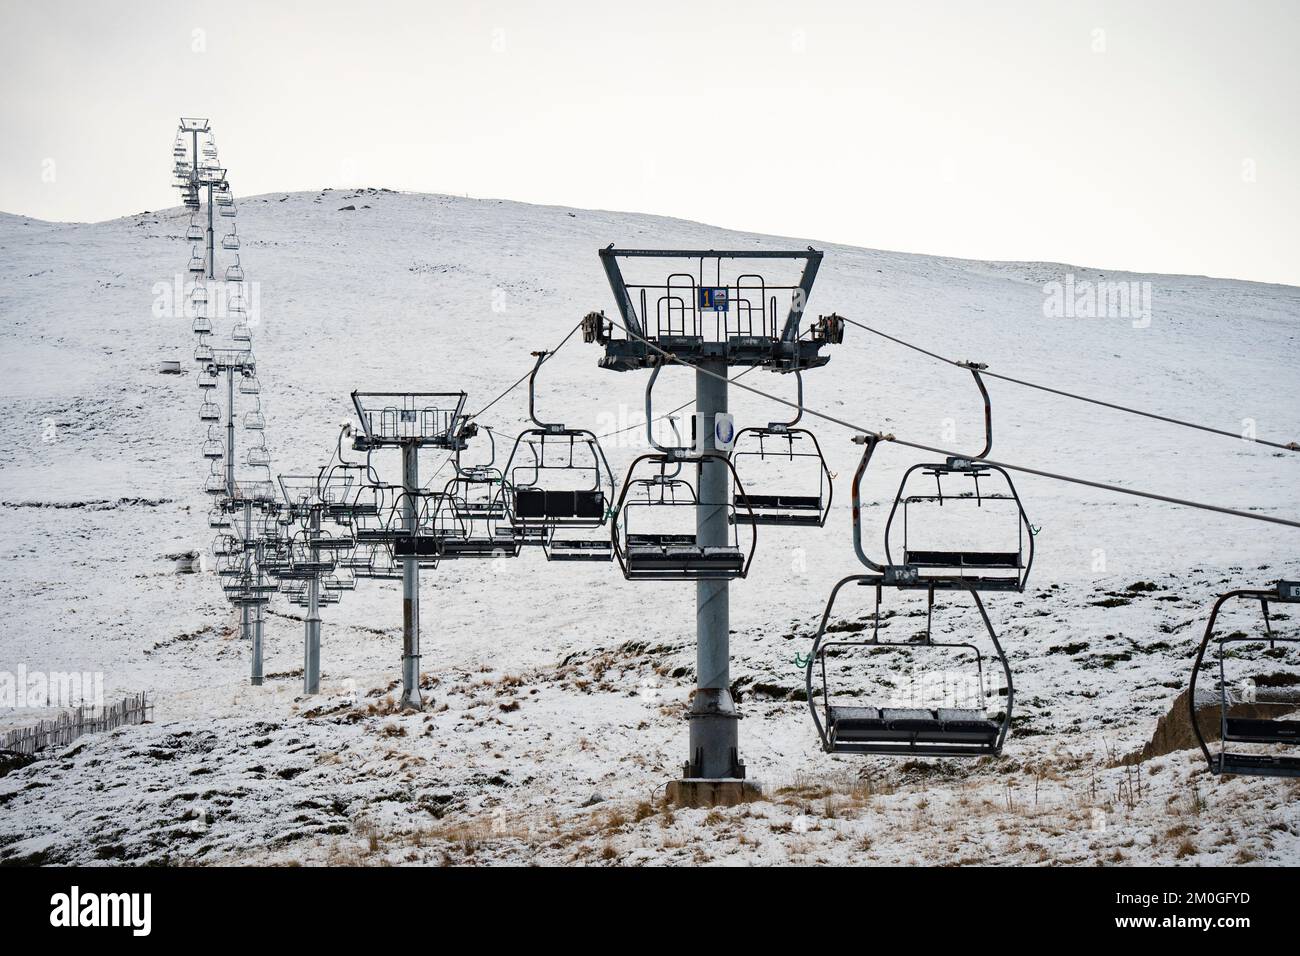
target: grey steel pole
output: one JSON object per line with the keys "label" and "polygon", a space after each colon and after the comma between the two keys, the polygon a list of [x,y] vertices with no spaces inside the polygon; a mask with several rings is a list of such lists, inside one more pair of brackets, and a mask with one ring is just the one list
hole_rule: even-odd
{"label": "grey steel pole", "polygon": [[[304,693],[309,694],[320,693],[320,625],[319,600],[320,574],[313,574],[308,581],[309,604],[305,627],[304,682]],[[316,543],[319,538],[321,515],[319,507],[313,505],[310,512],[309,525],[309,536],[311,544],[309,551],[311,563],[319,562],[319,548]]]}
{"label": "grey steel pole", "polygon": [[259,589],[256,593],[259,599],[259,603],[254,606],[251,673],[251,685],[260,686],[263,682],[263,606],[260,601],[262,594],[260,587],[263,583],[262,564],[264,556],[264,548],[263,539],[259,536],[255,555],[257,567],[256,580]]}
{"label": "grey steel pole", "polygon": [[[251,523],[252,504],[251,500],[244,500],[243,505],[243,529],[242,540],[244,544],[243,551],[243,579],[245,588],[251,583],[252,565],[252,555],[248,548],[248,544],[251,540]],[[241,641],[250,642],[252,635],[251,631],[250,608],[246,601],[241,603]]]}
{"label": "grey steel pole", "polygon": [[214,233],[212,199],[213,185],[209,182],[207,186],[207,218],[206,245],[207,267],[207,279],[215,279]]}
{"label": "grey steel pole", "polygon": [[[697,582],[697,617],[696,692],[689,714],[690,757],[686,778],[718,779],[739,777],[743,774],[738,751],[738,716],[730,690],[729,665],[729,581],[703,580]],[[703,547],[728,545],[729,538],[728,506],[731,493],[730,473],[723,461],[707,460],[698,466],[700,471],[697,511],[697,542]],[[696,377],[697,411],[705,416],[704,450],[714,451],[714,414],[729,409],[725,360],[707,358],[698,365]]]}
{"label": "grey steel pole", "polygon": [[[422,709],[422,701],[419,683],[420,642],[419,627],[419,565],[416,557],[409,556],[403,559],[403,653],[401,665],[403,686],[400,706],[404,709]],[[418,519],[415,495],[419,488],[418,473],[418,442],[410,441],[402,445],[405,532],[413,530]]]}
{"label": "grey steel pole", "polygon": [[235,494],[235,436],[234,413],[235,409],[234,370],[233,366],[227,366],[226,371],[228,391],[227,400],[227,427],[226,466],[226,490],[228,498],[233,498]]}

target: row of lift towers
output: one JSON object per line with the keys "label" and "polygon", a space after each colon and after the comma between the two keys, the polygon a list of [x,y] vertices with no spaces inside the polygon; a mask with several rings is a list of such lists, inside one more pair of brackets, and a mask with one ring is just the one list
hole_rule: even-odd
{"label": "row of lift towers", "polygon": [[[238,293],[224,298],[231,340],[214,345],[206,282],[216,278],[214,215],[232,219],[220,248],[237,254],[222,274],[227,286],[243,283],[233,199],[207,120],[182,118],[174,146],[176,184],[193,215],[186,238],[197,243],[190,260],[203,420],[210,427],[203,454],[212,466],[205,488],[216,500],[208,521],[219,533],[213,545],[224,590],[241,612],[241,633],[252,649],[252,682],[262,683],[263,610],[274,592],[305,608],[304,691],[320,691],[320,610],[365,579],[401,579],[403,600],[402,707],[420,709],[420,572],[445,560],[516,557],[527,547],[541,547],[548,560],[616,562],[626,579],[691,582],[696,592],[696,690],[688,713],[689,746],[683,779],[670,786],[670,799],[687,802],[736,800],[751,790],[740,755],[737,708],[730,689],[729,586],[748,573],[760,526],[823,527],[831,510],[832,475],[813,433],[802,426],[804,373],[827,364],[826,347],[842,342],[845,321],[832,313],[803,328],[803,318],[823,254],[817,251],[602,249],[598,253],[615,299],[617,319],[593,311],[582,320],[583,340],[602,346],[601,368],[614,371],[649,370],[645,399],[647,438],[653,450],[636,458],[619,488],[594,432],[537,418],[536,378],[549,353],[539,352],[528,380],[531,426],[517,436],[503,466],[496,465],[496,436],[465,411],[465,392],[353,392],[357,426],[345,426],[329,464],[312,472],[271,478],[249,328]],[[1008,660],[981,599],[982,592],[1023,592],[1033,563],[1034,531],[1008,472],[987,462],[992,440],[992,406],[977,363],[966,363],[984,405],[985,443],[980,453],[912,466],[905,472],[885,526],[883,558],[871,557],[861,530],[860,485],[883,435],[860,435],[863,452],[852,482],[853,543],[866,570],[835,585],[804,666],[809,710],[825,751],[841,753],[960,757],[999,754],[1011,724],[1014,690]],[[950,649],[971,656],[979,690],[974,706],[904,708],[836,702],[826,663],[854,650],[875,651],[900,647]],[[794,376],[798,386],[794,419],[736,431],[727,400],[730,370],[757,367]],[[983,652],[971,641],[935,641],[932,626],[936,592],[970,595],[1002,673],[1001,687],[986,677]],[[671,418],[673,444],[656,438],[652,391],[668,363],[694,369],[695,409],[686,441]],[[881,637],[881,596],[886,590],[924,592],[928,608],[923,639],[894,643]],[[875,593],[874,624],[867,638],[847,639],[836,635],[831,613],[842,588],[851,583]],[[420,452],[448,455],[455,471],[435,490],[420,483]],[[236,395],[255,404],[243,414],[246,478],[236,478]],[[383,482],[371,456],[387,451],[400,455],[400,482]],[[466,463],[464,454],[478,435],[492,448],[487,462]],[[225,382],[224,442],[212,434],[223,413],[206,397]],[[1267,757],[1252,772],[1289,774],[1287,757]],[[978,514],[976,535],[952,533]],[[794,277],[773,283],[764,274],[774,267]],[[1283,585],[1269,599],[1300,599]],[[365,458],[347,461],[343,441]]]}

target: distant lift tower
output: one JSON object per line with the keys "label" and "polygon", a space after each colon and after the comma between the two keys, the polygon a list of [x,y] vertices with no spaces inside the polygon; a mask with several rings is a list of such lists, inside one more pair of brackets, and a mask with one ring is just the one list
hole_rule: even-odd
{"label": "distant lift tower", "polygon": [[[367,452],[387,448],[401,449],[402,477],[401,513],[396,519],[401,528],[413,535],[417,525],[428,517],[421,513],[421,502],[427,500],[420,487],[418,457],[421,448],[431,448],[455,452],[465,449],[466,393],[352,392],[352,398],[360,423],[360,431],[354,436],[354,450]],[[419,709],[422,705],[419,682],[420,658],[419,618],[419,570],[422,557],[409,551],[402,558],[403,602],[402,709]]]}
{"label": "distant lift tower", "polygon": [[[821,251],[747,251],[617,249],[612,245],[598,252],[617,305],[617,321],[595,312],[584,319],[584,338],[605,348],[600,367],[617,371],[652,369],[651,387],[660,367],[678,363],[695,368],[696,410],[690,444],[679,449],[654,444],[660,453],[641,457],[658,467],[657,475],[635,479],[636,462],[625,483],[613,534],[615,547],[628,579],[695,580],[697,637],[696,692],[688,715],[690,744],[683,780],[670,787],[670,797],[679,802],[729,802],[743,798],[745,769],[738,748],[738,714],[729,686],[729,580],[744,576],[749,566],[736,535],[737,526],[748,525],[752,536],[754,516],[749,507],[737,509],[731,498],[736,473],[727,455],[734,435],[728,411],[728,369],[740,366],[798,373],[827,363],[822,347],[842,340],[843,320],[832,313],[801,333],[801,321],[822,257]],[[685,497],[695,508],[694,533],[634,524],[657,505],[678,504]],[[684,468],[696,470],[695,488],[674,488],[670,502],[662,489],[682,484]],[[653,417],[647,389],[647,418]]]}
{"label": "distant lift tower", "polygon": [[200,134],[207,135],[210,131],[210,124],[207,118],[181,117],[179,122],[173,151],[175,184],[181,191],[183,202],[187,208],[194,210],[199,208],[199,186],[201,155],[199,140]]}

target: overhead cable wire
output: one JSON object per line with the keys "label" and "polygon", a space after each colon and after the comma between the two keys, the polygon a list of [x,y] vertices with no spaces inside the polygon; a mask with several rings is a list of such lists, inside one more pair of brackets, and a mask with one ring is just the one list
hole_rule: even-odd
{"label": "overhead cable wire", "polygon": [[[478,418],[522,384],[536,371],[536,365],[527,372],[478,411],[468,416],[467,420],[474,420]],[[550,352],[542,359],[542,364],[549,360],[565,346],[582,325],[581,319]],[[455,455],[449,455],[422,486],[427,489],[436,478],[445,470],[446,466],[455,459]]]}
{"label": "overhead cable wire", "polygon": [[[1166,423],[1289,451],[1300,451],[1300,442],[1283,443],[1257,438],[1245,439],[1239,433],[1136,408],[1048,386],[992,371],[985,367],[980,367],[980,374],[989,378],[993,378],[1067,398]],[[844,318],[845,322],[938,361],[958,367],[968,367],[962,363],[852,319]]]}
{"label": "overhead cable wire", "polygon": [[[1243,518],[1286,526],[1300,528],[1300,520],[1271,516],[1122,486],[985,458],[977,458],[990,465],[1038,477],[1095,488],[1100,490]],[[635,338],[669,361],[695,370],[717,380],[734,382],[739,388],[795,409],[802,407],[804,413],[881,440],[947,457],[972,458],[953,451],[899,438],[895,435],[871,429],[790,401],[684,360],[645,338],[632,332],[615,320],[610,319],[611,324],[619,328],[631,338]]]}
{"label": "overhead cable wire", "polygon": [[[527,381],[534,371],[535,367],[527,372],[480,410],[467,417],[475,420],[520,385]],[[581,319],[555,348],[548,352],[542,362],[549,361],[569,340],[578,330],[582,324]]]}

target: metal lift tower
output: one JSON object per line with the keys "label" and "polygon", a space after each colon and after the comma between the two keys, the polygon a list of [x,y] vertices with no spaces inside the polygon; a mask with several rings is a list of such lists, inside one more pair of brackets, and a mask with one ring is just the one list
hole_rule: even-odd
{"label": "metal lift tower", "polygon": [[[360,423],[360,432],[354,437],[354,450],[369,451],[384,448],[400,448],[402,460],[402,514],[398,517],[402,528],[413,533],[422,517],[418,512],[421,493],[418,459],[420,448],[433,448],[453,452],[465,449],[464,431],[466,392],[445,393],[352,392],[352,398]],[[402,709],[421,709],[422,703],[419,682],[419,581],[420,555],[409,553],[402,557],[403,603]]]}
{"label": "metal lift tower", "polygon": [[[801,372],[827,363],[821,347],[841,340],[843,325],[838,316],[821,317],[815,326],[801,333],[800,324],[823,254],[818,251],[748,251],[616,249],[612,244],[598,252],[618,308],[618,321],[607,319],[603,312],[589,315],[584,323],[584,338],[604,346],[600,367],[617,371],[657,368],[673,361],[696,369],[696,433],[691,457],[681,456],[698,467],[695,536],[624,534],[626,557],[624,573],[632,579],[630,564],[650,571],[639,576],[696,581],[697,687],[689,713],[689,754],[683,779],[670,786],[669,798],[681,803],[732,802],[743,799],[747,788],[738,743],[738,713],[730,690],[729,655],[729,581],[746,573],[731,539],[733,526],[747,522],[745,512],[736,512],[731,499],[734,470],[720,446],[729,447],[732,436],[717,433],[728,409],[728,369],[759,366],[780,372]],[[793,277],[771,281],[760,272],[783,267]]]}

